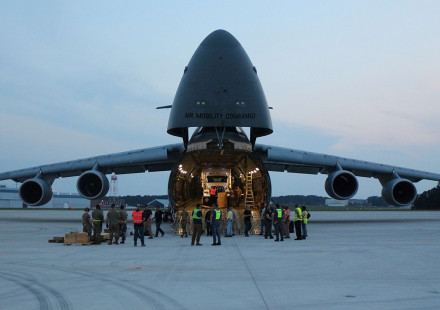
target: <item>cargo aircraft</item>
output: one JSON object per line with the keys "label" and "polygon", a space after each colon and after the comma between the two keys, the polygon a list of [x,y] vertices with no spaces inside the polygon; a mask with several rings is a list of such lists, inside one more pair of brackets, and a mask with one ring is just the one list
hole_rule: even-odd
{"label": "cargo aircraft", "polygon": [[[77,189],[80,194],[90,200],[99,199],[105,196],[109,189],[108,173],[122,174],[161,171],[170,171],[168,190],[170,203],[175,210],[190,203],[201,202],[209,191],[206,187],[217,183],[219,189],[242,188],[245,198],[240,205],[251,204],[256,208],[270,201],[271,191],[270,171],[310,174],[327,174],[325,189],[328,195],[335,199],[344,200],[353,197],[358,189],[357,176],[378,179],[382,186],[382,196],[390,205],[401,206],[411,204],[416,198],[416,189],[413,183],[423,179],[440,181],[440,174],[433,173],[294,149],[256,143],[257,138],[273,133],[269,107],[255,68],[240,43],[228,31],[216,30],[204,39],[185,68],[172,105],[160,107],[171,109],[167,132],[182,139],[181,143],[172,144],[58,163],[0,173],[0,180],[10,179],[22,183],[19,194],[24,203],[31,206],[40,206],[49,202],[53,196],[51,186],[56,178],[78,176]],[[248,127],[249,138],[243,129]],[[189,136],[189,128],[194,132]]]}

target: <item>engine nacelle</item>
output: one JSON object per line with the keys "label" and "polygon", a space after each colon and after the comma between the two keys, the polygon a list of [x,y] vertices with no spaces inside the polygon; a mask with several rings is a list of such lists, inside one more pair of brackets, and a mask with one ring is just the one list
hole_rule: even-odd
{"label": "engine nacelle", "polygon": [[392,205],[397,206],[404,206],[413,203],[417,195],[417,191],[413,183],[406,179],[399,178],[395,178],[385,183],[382,189],[382,196],[386,202]]}
{"label": "engine nacelle", "polygon": [[342,170],[338,170],[331,173],[327,178],[325,184],[325,189],[328,195],[334,199],[343,200],[349,199],[354,196],[357,192],[358,188],[358,182],[354,174],[348,171]]}
{"label": "engine nacelle", "polygon": [[24,181],[19,190],[19,194],[23,202],[28,205],[33,206],[39,206],[43,205],[47,203],[52,199],[53,193],[51,187],[44,179],[38,178],[32,178]]}
{"label": "engine nacelle", "polygon": [[80,194],[84,197],[91,200],[94,199],[99,199],[105,196],[109,190],[109,182],[106,176],[101,172],[97,170],[91,170],[85,172],[81,174],[77,182],[77,189]]}

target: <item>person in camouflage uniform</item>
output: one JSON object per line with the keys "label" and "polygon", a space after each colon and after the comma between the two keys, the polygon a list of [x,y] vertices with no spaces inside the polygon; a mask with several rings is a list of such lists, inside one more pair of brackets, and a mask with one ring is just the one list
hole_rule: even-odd
{"label": "person in camouflage uniform", "polygon": [[119,217],[119,235],[120,235],[122,239],[121,244],[123,244],[125,243],[127,227],[127,219],[128,215],[123,204],[120,206]]}
{"label": "person in camouflage uniform", "polygon": [[89,239],[91,238],[92,228],[92,221],[91,217],[89,213],[90,209],[89,208],[85,208],[84,211],[85,211],[83,215],[82,214],[83,232],[87,232]]}
{"label": "person in camouflage uniform", "polygon": [[189,214],[186,210],[184,206],[183,209],[181,212],[180,216],[180,220],[182,231],[181,237],[188,237],[187,228],[189,220]]}
{"label": "person in camouflage uniform", "polygon": [[101,236],[102,226],[104,219],[104,215],[99,204],[98,203],[92,213],[93,224],[94,236],[94,243],[99,244],[101,243]]}
{"label": "person in camouflage uniform", "polygon": [[107,226],[109,229],[110,236],[110,240],[107,244],[112,245],[113,243],[113,237],[115,240],[114,244],[119,244],[118,240],[119,238],[119,220],[120,218],[119,213],[115,208],[115,204],[111,204],[111,209],[112,210],[108,211],[106,220]]}

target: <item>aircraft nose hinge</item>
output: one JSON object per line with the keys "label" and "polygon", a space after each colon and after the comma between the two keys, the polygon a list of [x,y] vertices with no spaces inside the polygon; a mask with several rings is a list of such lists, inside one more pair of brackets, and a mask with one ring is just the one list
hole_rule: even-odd
{"label": "aircraft nose hinge", "polygon": [[222,149],[223,147],[223,141],[226,130],[226,127],[215,127],[215,129],[218,141],[218,145],[219,149]]}

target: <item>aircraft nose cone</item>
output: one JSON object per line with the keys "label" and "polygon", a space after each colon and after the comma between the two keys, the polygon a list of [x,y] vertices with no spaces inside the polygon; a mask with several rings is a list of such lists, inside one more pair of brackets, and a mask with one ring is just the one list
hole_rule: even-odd
{"label": "aircraft nose cone", "polygon": [[200,45],[200,46],[204,47],[215,48],[227,48],[239,46],[240,44],[236,38],[228,32],[220,29],[215,31],[210,34],[204,39]]}

